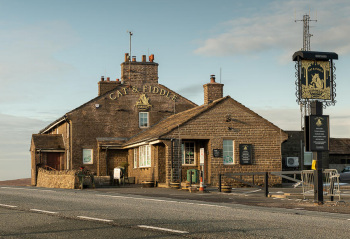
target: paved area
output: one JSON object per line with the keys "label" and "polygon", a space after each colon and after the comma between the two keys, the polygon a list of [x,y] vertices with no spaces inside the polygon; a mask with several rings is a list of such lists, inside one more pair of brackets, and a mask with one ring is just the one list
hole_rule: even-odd
{"label": "paved area", "polygon": [[[232,189],[232,193],[226,193],[218,192],[217,188],[208,188],[204,194],[197,191],[190,192],[187,190],[164,188],[144,188],[140,185],[130,185],[90,189],[83,189],[86,190],[92,190],[112,194],[119,194],[140,195],[157,198],[159,197],[176,199],[181,200],[195,200],[207,202],[224,203],[229,203],[256,206],[284,208],[292,208],[302,210],[318,211],[338,213],[350,214],[350,185],[346,184],[341,186],[341,199],[335,196],[334,201],[330,201],[329,197],[325,196],[325,203],[322,205],[317,205],[313,200],[313,196],[311,193],[306,199],[301,195],[302,191],[301,187],[295,188],[289,186],[278,188],[269,188],[269,197],[264,197],[264,191],[256,188],[240,188]],[[30,187],[30,179],[21,179],[19,180],[4,181],[0,182],[0,186],[26,186]]]}

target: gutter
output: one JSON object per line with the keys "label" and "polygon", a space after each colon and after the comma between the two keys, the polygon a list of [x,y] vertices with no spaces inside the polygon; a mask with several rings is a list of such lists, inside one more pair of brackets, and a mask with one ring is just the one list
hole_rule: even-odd
{"label": "gutter", "polygon": [[66,116],[64,116],[60,118],[54,122],[46,128],[45,128],[38,133],[43,134],[44,134],[59,124],[65,121],[66,121]]}

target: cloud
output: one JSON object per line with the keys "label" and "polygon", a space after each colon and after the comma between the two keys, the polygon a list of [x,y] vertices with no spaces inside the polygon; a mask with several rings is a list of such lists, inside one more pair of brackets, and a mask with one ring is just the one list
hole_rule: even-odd
{"label": "cloud", "polygon": [[[196,54],[210,56],[235,56],[244,54],[251,55],[256,55],[256,53],[277,50],[281,52],[279,62],[290,62],[291,53],[302,48],[303,44],[302,37],[302,23],[295,23],[294,17],[302,19],[302,14],[305,14],[305,10],[309,10],[309,6],[317,6],[317,15],[318,23],[311,22],[310,32],[314,35],[311,39],[311,49],[323,49],[325,51],[335,51],[340,54],[348,54],[350,51],[350,42],[348,39],[350,30],[348,13],[350,9],[349,3],[345,1],[318,1],[314,0],[306,3],[301,1],[274,1],[268,4],[255,15],[248,18],[241,17],[222,23],[216,27],[221,30],[218,34],[206,39],[202,40],[200,46],[194,51]],[[296,11],[299,16],[294,16]]]}

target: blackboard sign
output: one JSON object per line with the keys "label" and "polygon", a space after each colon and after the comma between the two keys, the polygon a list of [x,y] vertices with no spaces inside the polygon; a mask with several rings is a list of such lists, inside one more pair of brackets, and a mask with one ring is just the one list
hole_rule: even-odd
{"label": "blackboard sign", "polygon": [[328,151],[329,149],[329,117],[324,115],[320,116],[310,115],[309,118],[309,130],[310,150],[313,151]]}
{"label": "blackboard sign", "polygon": [[213,149],[213,156],[216,157],[221,157],[222,154],[221,153],[222,150],[220,149]]}
{"label": "blackboard sign", "polygon": [[240,164],[245,165],[251,165],[252,163],[252,145],[250,144],[241,144],[239,145],[240,155]]}

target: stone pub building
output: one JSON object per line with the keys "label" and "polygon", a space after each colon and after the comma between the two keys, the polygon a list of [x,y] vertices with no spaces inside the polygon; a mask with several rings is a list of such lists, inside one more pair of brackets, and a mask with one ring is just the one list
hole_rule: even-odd
{"label": "stone pub building", "polygon": [[219,174],[229,172],[254,172],[281,171],[281,143],[288,138],[287,134],[279,128],[235,100],[229,96],[223,96],[223,84],[217,83],[214,76],[204,86],[204,104],[199,106],[158,82],[158,64],[154,62],[154,55],[149,56],[148,62],[145,55],[139,63],[134,56],[131,61],[126,53],[125,60],[121,65],[121,79],[115,81],[102,77],[98,84],[98,96],[64,115],[37,133],[32,135],[31,148],[31,161],[32,185],[36,185],[38,167],[45,167],[61,171],[78,169],[83,166],[98,176],[107,176],[112,174],[115,167],[127,165],[128,177],[134,177],[136,183],[151,181],[168,186],[172,182],[186,182],[187,170],[204,168],[204,179],[206,184],[217,185]]}

